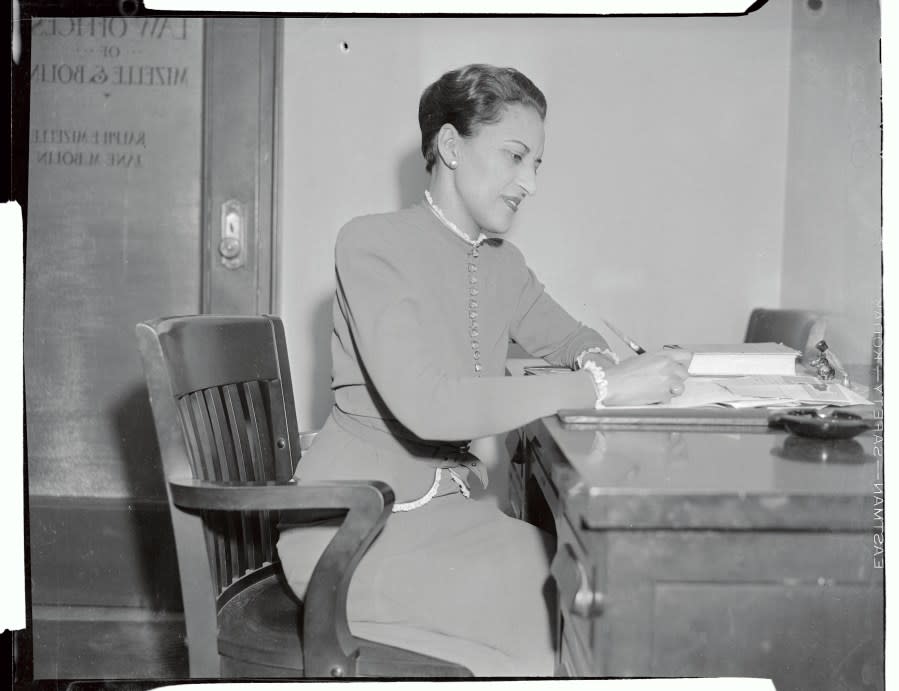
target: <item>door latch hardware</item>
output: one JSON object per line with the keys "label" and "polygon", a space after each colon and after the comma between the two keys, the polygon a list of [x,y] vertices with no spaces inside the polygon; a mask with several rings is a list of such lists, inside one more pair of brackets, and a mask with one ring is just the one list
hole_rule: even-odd
{"label": "door latch hardware", "polygon": [[221,237],[218,249],[222,264],[229,269],[236,269],[244,265],[246,252],[246,216],[243,204],[236,200],[230,199],[222,204],[221,223]]}

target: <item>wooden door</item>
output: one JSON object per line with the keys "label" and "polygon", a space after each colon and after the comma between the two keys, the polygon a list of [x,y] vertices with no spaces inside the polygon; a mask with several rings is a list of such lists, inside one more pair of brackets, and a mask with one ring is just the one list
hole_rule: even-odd
{"label": "wooden door", "polygon": [[[275,20],[156,17],[32,17],[26,37],[26,63],[30,56],[25,312],[25,402],[29,492],[31,603],[34,626],[34,669],[36,677],[134,676],[95,654],[82,655],[76,648],[93,649],[83,623],[137,621],[146,613],[177,612],[181,605],[163,475],[134,333],[135,323],[159,316],[205,312],[238,314],[272,312],[272,191],[276,30]],[[59,667],[61,657],[81,660],[75,669]]]}

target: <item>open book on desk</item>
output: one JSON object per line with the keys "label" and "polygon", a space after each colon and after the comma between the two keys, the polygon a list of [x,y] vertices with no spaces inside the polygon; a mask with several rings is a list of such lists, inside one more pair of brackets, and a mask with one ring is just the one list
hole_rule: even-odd
{"label": "open book on desk", "polygon": [[686,380],[684,393],[672,399],[670,403],[642,406],[616,406],[593,410],[561,410],[558,416],[565,422],[587,422],[608,421],[623,424],[671,424],[758,425],[766,424],[770,409],[871,405],[870,401],[857,393],[833,381],[825,382],[811,376],[788,376],[759,375],[724,377],[690,377]]}

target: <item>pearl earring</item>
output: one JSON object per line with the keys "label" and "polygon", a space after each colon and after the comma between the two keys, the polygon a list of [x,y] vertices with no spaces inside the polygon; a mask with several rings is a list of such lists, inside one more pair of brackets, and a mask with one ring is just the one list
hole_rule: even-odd
{"label": "pearl earring", "polygon": [[452,169],[456,169],[458,164],[456,160],[452,160],[451,162],[450,160],[449,167]]}

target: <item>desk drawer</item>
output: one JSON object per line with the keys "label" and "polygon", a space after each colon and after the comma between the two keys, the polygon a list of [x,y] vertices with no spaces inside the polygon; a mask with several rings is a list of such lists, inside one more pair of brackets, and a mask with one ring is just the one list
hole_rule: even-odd
{"label": "desk drawer", "polygon": [[596,562],[592,560],[566,518],[560,515],[557,519],[557,546],[551,569],[556,586],[559,606],[563,619],[563,652],[567,641],[570,658],[577,663],[576,667],[580,675],[592,673],[594,667],[591,654],[596,620],[602,613],[604,598],[602,594],[596,591]]}
{"label": "desk drawer", "polygon": [[[606,595],[606,609],[594,630],[593,648],[603,653],[604,674],[611,676],[771,676],[777,688],[795,691],[830,691],[874,688],[882,641],[882,582],[874,566],[868,534],[726,531],[620,531],[602,535],[606,577],[598,583]],[[594,555],[591,537],[582,535]]]}
{"label": "desk drawer", "polygon": [[561,516],[561,510],[559,496],[557,489],[547,474],[546,468],[550,467],[545,457],[540,440],[535,437],[528,440],[527,451],[530,457],[528,461],[529,470],[541,491],[553,516]]}
{"label": "desk drawer", "polygon": [[873,541],[866,533],[842,533],[770,531],[636,531],[624,530],[588,532],[582,535],[582,541],[590,540],[590,535],[604,535],[608,562],[618,585],[634,584],[635,579],[654,579],[676,582],[718,583],[841,584],[868,584],[874,576]]}
{"label": "desk drawer", "polygon": [[[851,689],[858,691],[879,688],[877,670],[882,668],[882,623],[870,589],[854,585],[820,586],[816,585],[660,583],[655,587],[652,601],[650,674],[654,676],[758,676],[772,678],[777,689],[828,691]],[[689,632],[689,645],[685,640],[684,632]]]}

